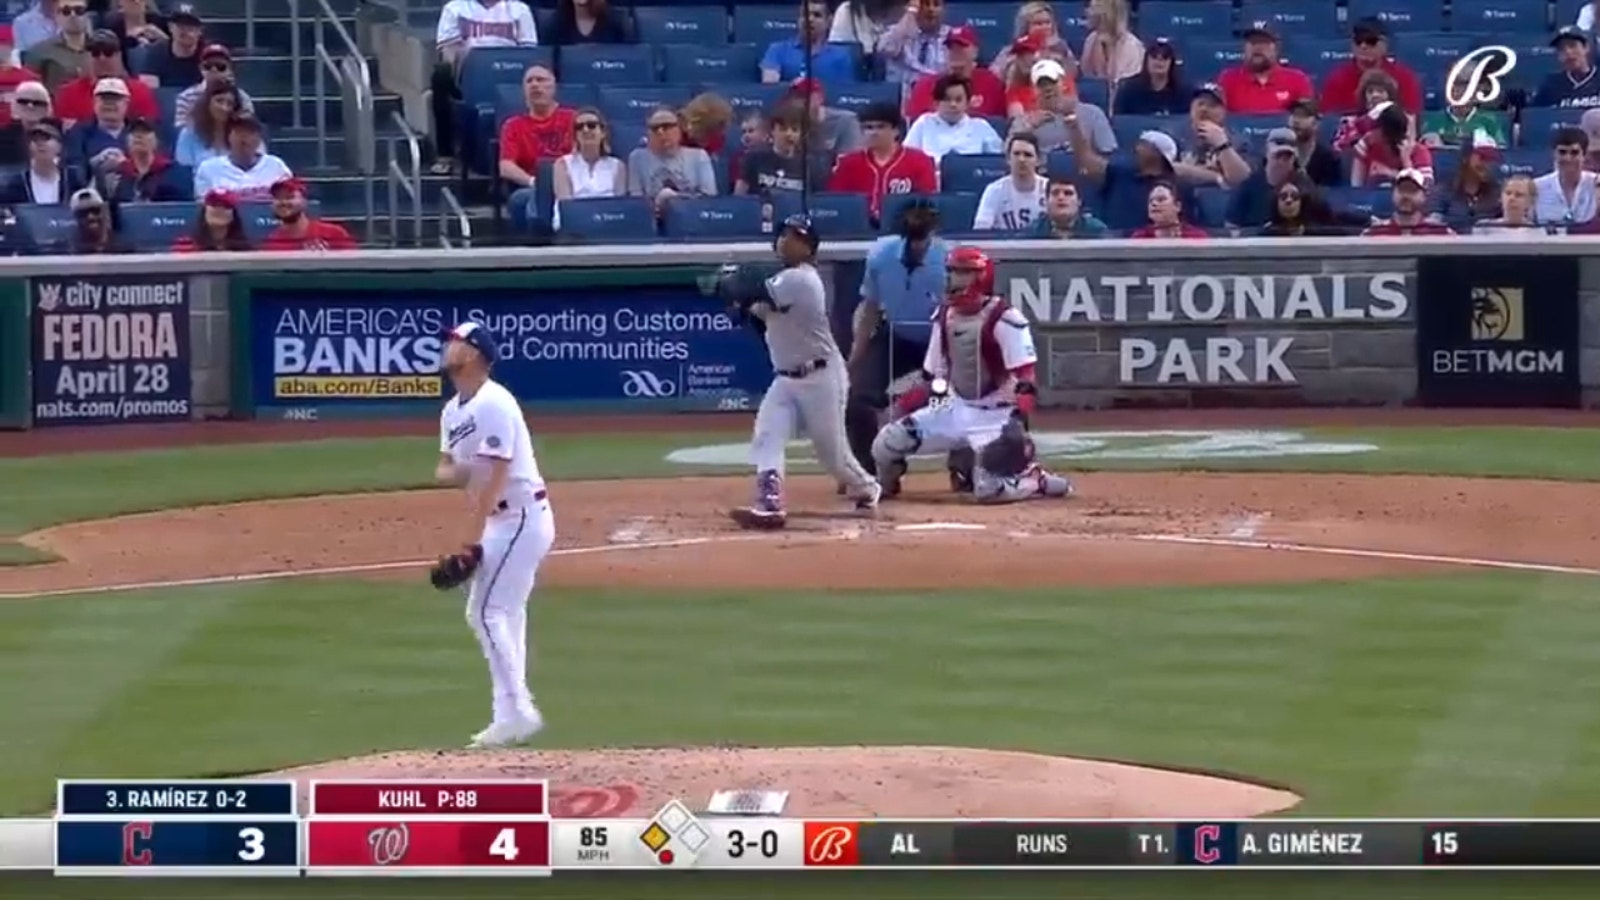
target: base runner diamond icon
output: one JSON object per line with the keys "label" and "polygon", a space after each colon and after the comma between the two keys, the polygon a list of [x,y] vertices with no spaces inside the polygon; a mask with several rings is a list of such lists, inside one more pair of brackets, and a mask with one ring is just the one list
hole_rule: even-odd
{"label": "base runner diamond icon", "polygon": [[653,853],[659,853],[672,838],[659,823],[653,822],[640,834],[640,841]]}
{"label": "base runner diamond icon", "polygon": [[672,835],[677,835],[680,830],[693,821],[693,816],[681,802],[674,800],[663,807],[654,820],[659,823]]}
{"label": "base runner diamond icon", "polygon": [[691,822],[677,837],[691,853],[698,853],[710,840],[710,834],[697,823]]}

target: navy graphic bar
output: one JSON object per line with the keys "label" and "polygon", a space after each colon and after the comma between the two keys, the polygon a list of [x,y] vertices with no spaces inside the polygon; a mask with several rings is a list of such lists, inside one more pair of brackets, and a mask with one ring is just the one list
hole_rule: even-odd
{"label": "navy graphic bar", "polygon": [[59,820],[56,825],[57,858],[58,868],[157,867],[204,867],[297,868],[299,860],[299,823],[291,820],[247,820],[206,822],[171,819],[127,822]]}
{"label": "navy graphic bar", "polygon": [[174,780],[121,782],[99,781],[64,781],[60,783],[59,815],[178,816],[212,816],[227,815],[268,816],[297,814],[295,783],[286,781],[236,781],[214,782]]}
{"label": "navy graphic bar", "polygon": [[1430,866],[1471,867],[1600,867],[1600,822],[1525,822],[1477,823],[1426,825],[1422,838],[1422,851],[1425,864]]}

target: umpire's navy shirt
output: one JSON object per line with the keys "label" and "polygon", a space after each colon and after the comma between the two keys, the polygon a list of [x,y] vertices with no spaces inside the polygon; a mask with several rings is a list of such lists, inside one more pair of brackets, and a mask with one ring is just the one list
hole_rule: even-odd
{"label": "umpire's navy shirt", "polygon": [[878,238],[868,252],[861,290],[861,297],[879,304],[894,336],[904,340],[925,344],[930,339],[932,319],[944,295],[946,284],[945,259],[948,248],[942,239],[933,237],[922,259],[913,267],[906,266],[907,240],[900,235]]}

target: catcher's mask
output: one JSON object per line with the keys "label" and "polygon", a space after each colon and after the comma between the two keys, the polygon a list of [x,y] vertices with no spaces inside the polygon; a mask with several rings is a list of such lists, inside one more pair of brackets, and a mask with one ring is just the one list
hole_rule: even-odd
{"label": "catcher's mask", "polygon": [[447,334],[448,340],[462,342],[475,349],[483,358],[486,364],[492,366],[498,359],[498,351],[493,335],[485,328],[475,322],[466,322],[458,325]]}
{"label": "catcher's mask", "polygon": [[955,311],[965,313],[977,312],[994,292],[995,268],[992,259],[980,248],[969,246],[961,246],[950,250],[946,260],[946,302]]}

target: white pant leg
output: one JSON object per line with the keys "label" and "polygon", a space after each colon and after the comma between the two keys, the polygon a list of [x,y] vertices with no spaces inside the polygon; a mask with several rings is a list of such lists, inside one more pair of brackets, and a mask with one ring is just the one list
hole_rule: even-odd
{"label": "white pant leg", "polygon": [[495,722],[533,714],[533,697],[527,685],[526,654],[526,620],[528,599],[535,585],[538,568],[551,549],[555,535],[554,517],[548,499],[519,510],[499,513],[489,519],[482,537],[483,561],[469,588],[465,615],[482,648],[490,674]]}

